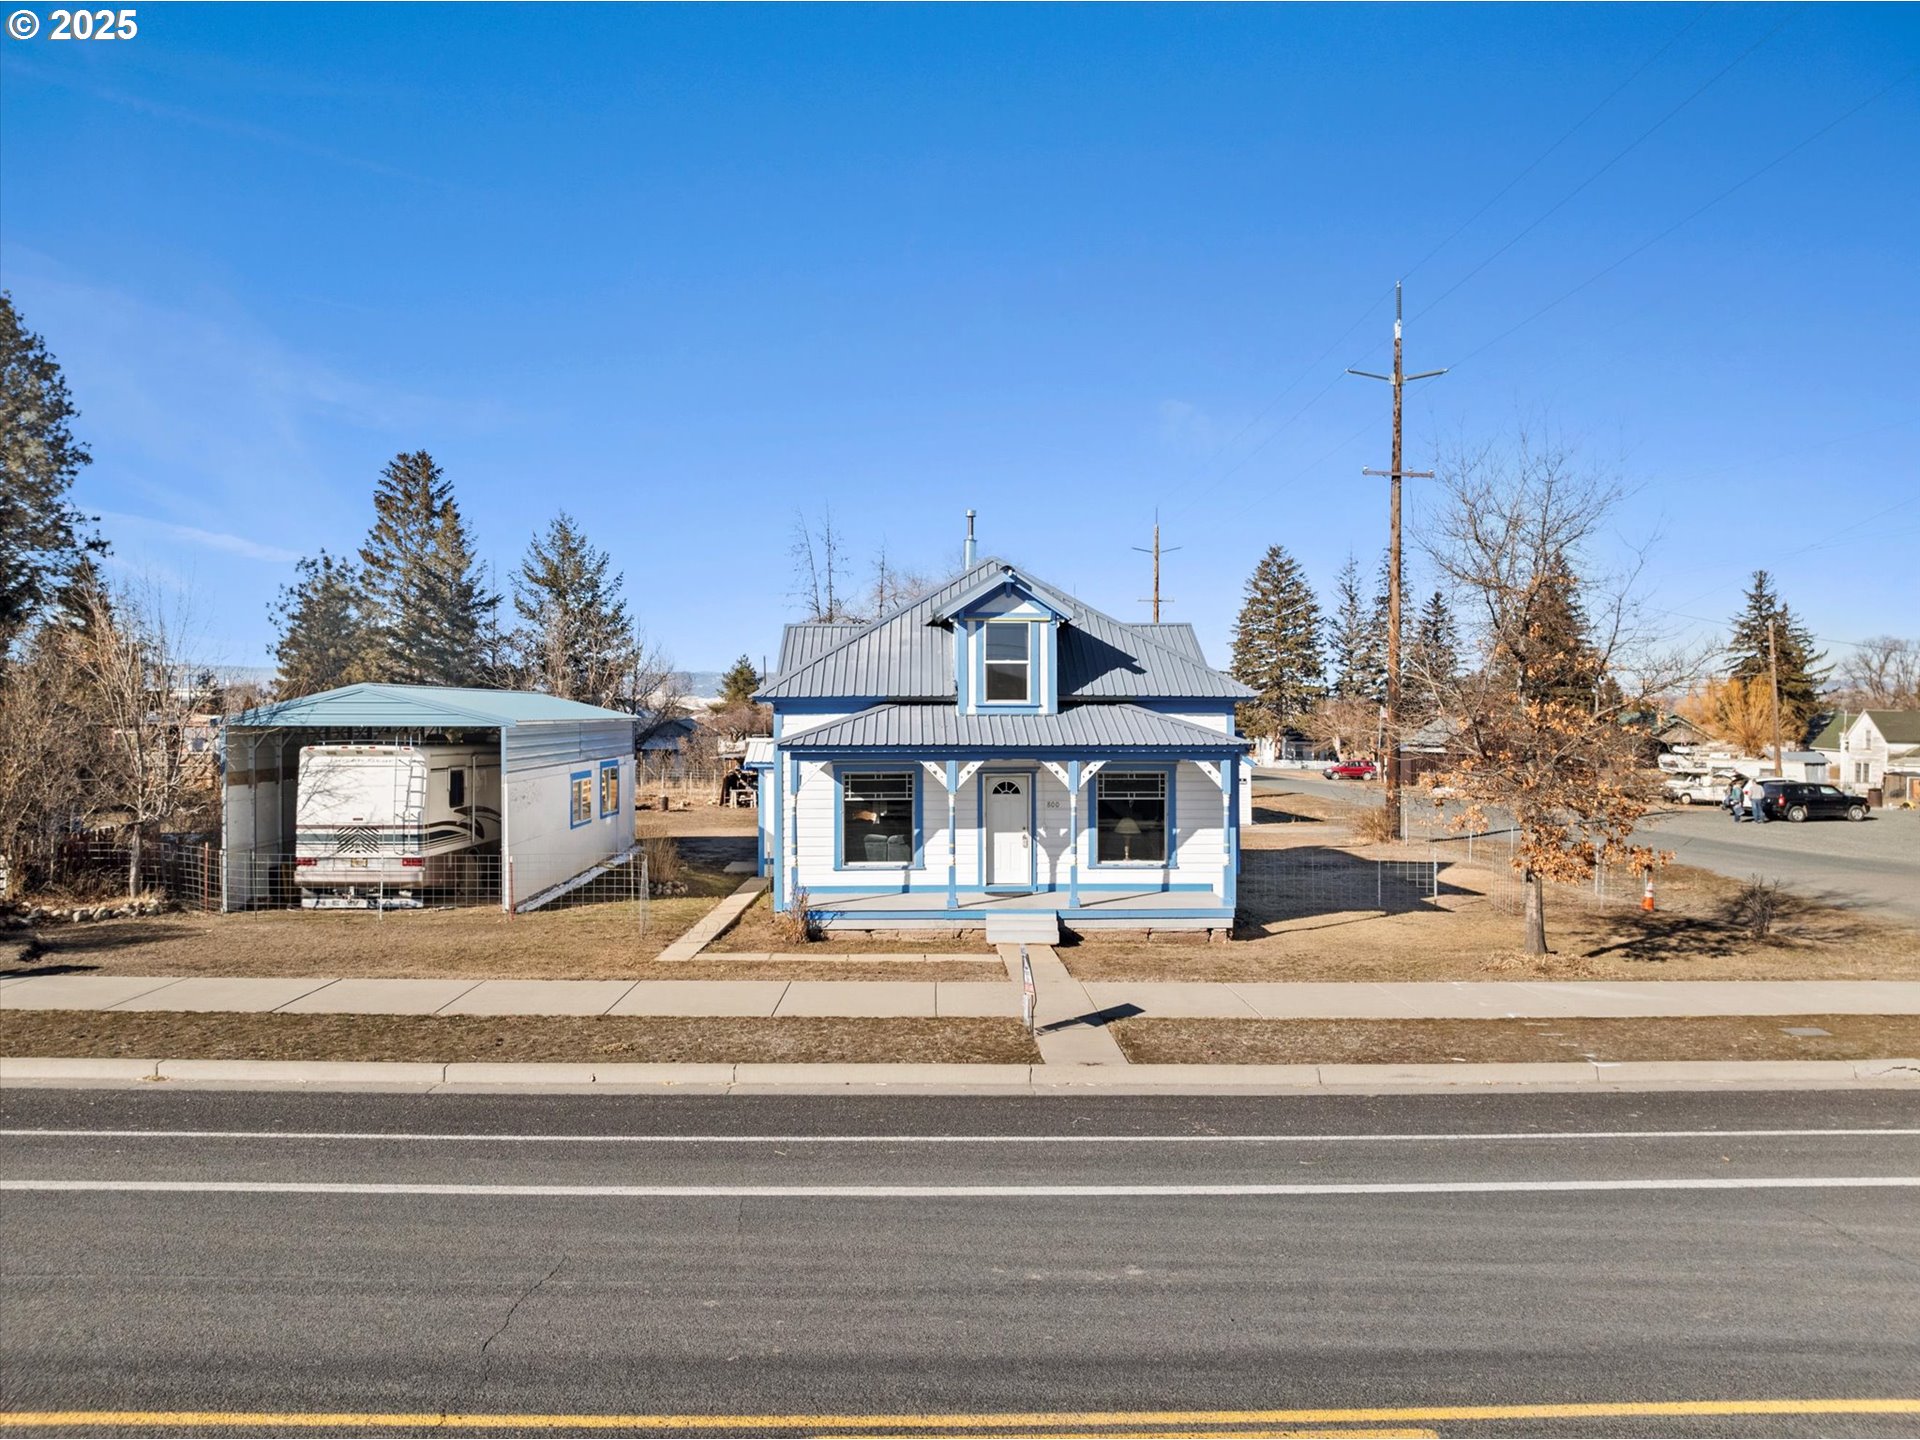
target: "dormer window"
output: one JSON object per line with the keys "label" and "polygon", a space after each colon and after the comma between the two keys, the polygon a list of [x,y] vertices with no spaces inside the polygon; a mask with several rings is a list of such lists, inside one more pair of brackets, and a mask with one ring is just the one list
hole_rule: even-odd
{"label": "dormer window", "polygon": [[986,699],[988,703],[1032,703],[1032,669],[1030,647],[1031,625],[1025,622],[991,621],[984,626],[985,648]]}

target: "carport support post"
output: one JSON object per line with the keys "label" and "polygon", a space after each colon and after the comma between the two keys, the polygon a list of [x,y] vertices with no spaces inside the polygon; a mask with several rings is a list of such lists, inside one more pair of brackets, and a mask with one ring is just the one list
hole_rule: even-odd
{"label": "carport support post", "polygon": [[500,880],[502,909],[508,916],[513,916],[513,893],[511,833],[511,793],[507,763],[507,749],[505,727],[499,729],[501,818],[501,849]]}

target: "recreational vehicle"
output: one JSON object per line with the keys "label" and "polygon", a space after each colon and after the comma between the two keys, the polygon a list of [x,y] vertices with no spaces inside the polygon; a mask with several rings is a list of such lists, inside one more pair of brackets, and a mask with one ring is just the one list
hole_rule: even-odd
{"label": "recreational vehicle", "polygon": [[420,908],[431,890],[470,889],[488,880],[485,856],[498,856],[501,837],[500,757],[497,748],[465,745],[340,744],[303,746],[298,761],[295,873],[304,908]]}

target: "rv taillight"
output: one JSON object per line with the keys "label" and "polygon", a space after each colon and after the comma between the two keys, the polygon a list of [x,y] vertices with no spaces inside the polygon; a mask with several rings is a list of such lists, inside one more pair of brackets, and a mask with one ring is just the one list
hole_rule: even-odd
{"label": "rv taillight", "polygon": [[313,857],[298,857],[295,862],[297,867],[309,867],[318,864],[317,859]]}
{"label": "rv taillight", "polygon": [[420,857],[402,858],[400,863],[404,867],[424,867],[424,858]]}

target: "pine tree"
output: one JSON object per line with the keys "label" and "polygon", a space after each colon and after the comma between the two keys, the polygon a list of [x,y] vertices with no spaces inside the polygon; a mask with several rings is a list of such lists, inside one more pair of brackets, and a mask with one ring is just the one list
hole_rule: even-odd
{"label": "pine tree", "polygon": [[1456,620],[1443,592],[1435,589],[1416,618],[1411,643],[1407,650],[1402,692],[1416,705],[1430,713],[1438,709],[1440,697],[1446,693],[1459,673],[1459,635]]}
{"label": "pine tree", "polygon": [[1385,699],[1385,603],[1377,594],[1371,604],[1362,593],[1359,565],[1351,553],[1336,578],[1334,605],[1325,620],[1328,669],[1331,679],[1331,693],[1337,698]]}
{"label": "pine tree", "polygon": [[40,337],[24,328],[8,293],[0,290],[0,659],[37,613],[61,599],[91,556],[106,549],[103,542],[82,532],[89,519],[68,503],[66,496],[91,456],[74,437],[69,426],[76,413],[60,369]]}
{"label": "pine tree", "polygon": [[275,694],[282,698],[311,694],[352,683],[359,678],[368,649],[359,612],[359,580],[352,567],[323,550],[318,557],[299,561],[297,582],[281,589],[273,614],[280,635],[275,647],[277,667]]}
{"label": "pine tree", "polygon": [[513,582],[513,606],[525,625],[515,636],[515,649],[530,684],[561,697],[609,707],[628,697],[638,648],[632,620],[621,594],[625,576],[611,570],[611,555],[593,546],[572,516],[562,511],[551,521],[545,535],[533,538]]}
{"label": "pine tree", "polygon": [[723,675],[721,681],[720,701],[723,706],[728,707],[751,703],[762,682],[762,677],[752,664],[748,656],[743,653]]}
{"label": "pine tree", "polygon": [[449,481],[426,451],[398,455],[385,468],[375,491],[375,521],[360,552],[369,651],[364,663],[368,678],[398,683],[460,685],[481,683],[486,679],[483,645],[488,612],[499,600],[487,591]]}
{"label": "pine tree", "polygon": [[1577,580],[1565,552],[1555,550],[1517,592],[1505,630],[1495,638],[1491,667],[1527,700],[1597,708],[1603,698],[1596,692],[1606,678],[1604,665],[1592,641],[1590,627]]}
{"label": "pine tree", "polygon": [[1767,571],[1755,570],[1742,612],[1734,618],[1728,648],[1730,678],[1748,681],[1759,678],[1771,685],[1770,628],[1778,656],[1781,721],[1787,733],[1796,733],[1818,710],[1820,690],[1831,670],[1820,665],[1826,653],[1815,649],[1815,637],[1774,591]]}
{"label": "pine tree", "polygon": [[1275,735],[1293,719],[1307,711],[1322,692],[1323,666],[1319,643],[1320,616],[1316,599],[1298,563],[1279,544],[1269,547],[1247,583],[1232,642],[1231,670],[1234,677],[1258,692],[1257,698],[1241,707],[1241,729],[1251,736]]}

